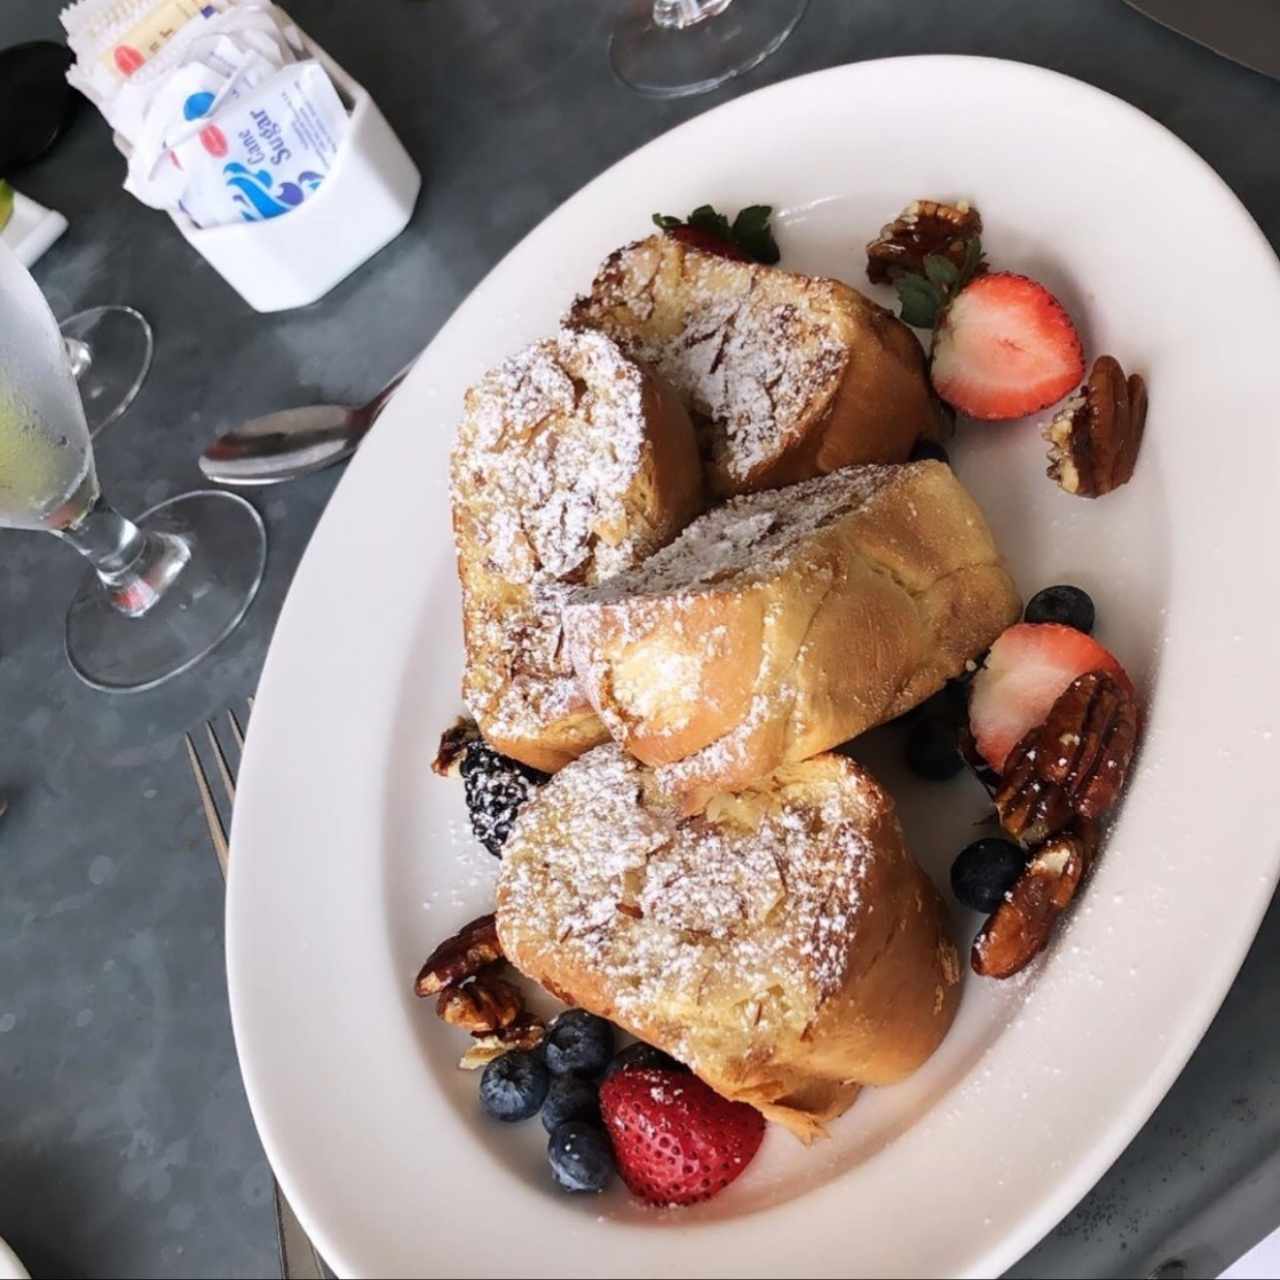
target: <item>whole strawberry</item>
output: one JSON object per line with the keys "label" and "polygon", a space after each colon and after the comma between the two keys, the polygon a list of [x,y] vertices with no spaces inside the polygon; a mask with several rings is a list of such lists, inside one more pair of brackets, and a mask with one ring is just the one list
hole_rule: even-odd
{"label": "whole strawberry", "polygon": [[601,1114],[612,1141],[619,1172],[632,1193],[655,1205],[690,1205],[718,1194],[741,1174],[758,1149],[764,1134],[764,1118],[749,1105],[724,1099],[694,1075],[658,1069],[621,1070],[606,1080],[600,1088]]}

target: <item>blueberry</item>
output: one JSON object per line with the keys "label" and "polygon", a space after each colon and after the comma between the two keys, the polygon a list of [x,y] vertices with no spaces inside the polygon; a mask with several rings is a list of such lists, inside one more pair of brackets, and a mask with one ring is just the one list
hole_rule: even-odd
{"label": "blueberry", "polygon": [[596,1125],[578,1120],[571,1120],[557,1126],[551,1133],[547,1153],[553,1174],[560,1185],[571,1192],[600,1192],[609,1183],[615,1168],[613,1152],[608,1136]]}
{"label": "blueberry", "polygon": [[979,840],[966,847],[953,862],[950,875],[953,893],[962,904],[976,911],[985,913],[995,910],[1026,866],[1027,854],[1021,847],[1001,838],[990,837]]}
{"label": "blueberry", "polygon": [[577,1073],[584,1076],[597,1076],[604,1070],[613,1053],[614,1029],[606,1020],[581,1009],[574,1009],[561,1014],[550,1027],[544,1039],[546,1065],[553,1074]]}
{"label": "blueberry", "polygon": [[1032,597],[1025,610],[1024,618],[1027,623],[1056,623],[1068,626],[1087,634],[1092,632],[1095,620],[1095,606],[1089,595],[1078,587],[1062,584],[1045,588]]}
{"label": "blueberry", "polygon": [[678,1072],[686,1072],[687,1068],[669,1055],[658,1049],[642,1042],[636,1042],[622,1049],[610,1062],[602,1079],[607,1080],[618,1071],[629,1069],[651,1069]]}
{"label": "blueberry", "polygon": [[533,1055],[524,1051],[514,1050],[506,1053],[488,1063],[483,1072],[480,1084],[480,1098],[483,1108],[494,1118],[508,1122],[524,1120],[537,1113],[547,1095],[549,1084],[549,1076],[546,1066]]}
{"label": "blueberry", "polygon": [[943,445],[925,437],[920,437],[916,442],[910,454],[910,461],[936,460],[949,465],[949,454]]}
{"label": "blueberry", "polygon": [[964,762],[958,751],[957,725],[949,715],[931,715],[920,719],[912,726],[906,749],[907,763],[915,774],[933,781],[944,781],[953,777],[963,769]]}
{"label": "blueberry", "polygon": [[541,1112],[541,1121],[549,1133],[565,1122],[574,1121],[599,1122],[600,1112],[598,1092],[595,1084],[574,1074],[564,1074],[552,1078]]}

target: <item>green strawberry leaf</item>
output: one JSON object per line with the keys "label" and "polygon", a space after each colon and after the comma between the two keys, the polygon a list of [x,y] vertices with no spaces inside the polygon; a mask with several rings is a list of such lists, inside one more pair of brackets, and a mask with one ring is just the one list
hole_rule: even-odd
{"label": "green strawberry leaf", "polygon": [[959,271],[959,287],[962,288],[986,267],[980,238],[975,236],[965,242],[965,255]]}
{"label": "green strawberry leaf", "polygon": [[926,277],[944,294],[955,286],[960,276],[960,271],[952,261],[943,255],[930,254],[925,257],[923,263]]}
{"label": "green strawberry leaf", "polygon": [[946,300],[944,292],[928,278],[912,273],[904,273],[897,278],[895,282],[901,305],[901,317],[906,324],[919,328],[932,328]]}
{"label": "green strawberry leaf", "polygon": [[986,266],[979,237],[975,236],[965,241],[963,258],[959,266],[945,255],[929,254],[923,260],[924,274],[901,271],[893,277],[901,305],[900,316],[905,323],[918,328],[934,328],[948,305]]}
{"label": "green strawberry leaf", "polygon": [[724,240],[733,242],[732,228],[727,218],[709,205],[703,205],[692,211],[686,220],[688,225]]}
{"label": "green strawberry leaf", "polygon": [[759,262],[771,265],[779,262],[780,252],[772,233],[770,223],[772,207],[765,205],[751,205],[740,210],[733,223],[731,231],[734,242],[749,256]]}
{"label": "green strawberry leaf", "polygon": [[751,259],[769,265],[777,263],[780,258],[780,252],[772,233],[770,224],[771,206],[753,205],[742,208],[732,223],[711,205],[707,204],[694,209],[685,219],[659,213],[652,214],[653,223],[667,232],[686,225],[737,247]]}

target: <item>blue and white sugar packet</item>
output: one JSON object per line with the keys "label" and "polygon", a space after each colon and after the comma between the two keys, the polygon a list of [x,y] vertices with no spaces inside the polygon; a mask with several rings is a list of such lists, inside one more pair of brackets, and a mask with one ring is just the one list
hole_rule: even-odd
{"label": "blue and white sugar packet", "polygon": [[245,73],[228,79],[201,73],[191,64],[172,80],[172,91],[154,104],[147,123],[154,128],[165,115],[171,120],[134,152],[126,188],[149,205],[164,208],[178,207],[200,228],[278,217],[303,204],[320,186],[333,164],[349,122],[346,110],[326,71],[314,59],[286,66],[261,78],[261,66],[246,67]]}

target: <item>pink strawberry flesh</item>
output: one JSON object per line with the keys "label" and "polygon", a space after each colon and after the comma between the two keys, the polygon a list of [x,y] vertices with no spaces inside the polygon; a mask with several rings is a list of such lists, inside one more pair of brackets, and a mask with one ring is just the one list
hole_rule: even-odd
{"label": "pink strawberry flesh", "polygon": [[1072,321],[1056,298],[1040,283],[1013,273],[992,273],[974,279],[952,300],[937,327],[931,360],[931,376],[935,389],[945,401],[972,417],[987,420],[1004,420],[1023,417],[1058,401],[1082,381],[1085,370],[1082,345]]}
{"label": "pink strawberry flesh", "polygon": [[694,1075],[657,1069],[630,1069],[616,1072],[600,1088],[601,1113],[613,1145],[619,1172],[630,1190],[645,1201],[659,1205],[690,1205],[718,1194],[741,1174],[760,1146],[765,1128],[762,1114],[746,1104],[724,1099]]}
{"label": "pink strawberry flesh", "polygon": [[1081,675],[1098,670],[1108,671],[1131,690],[1129,678],[1113,655],[1091,637],[1071,627],[1055,623],[1019,623],[1005,630],[992,646],[983,669],[974,677],[970,697],[970,727],[978,752],[999,774],[1010,752],[1027,733],[1044,722],[1058,697]]}

